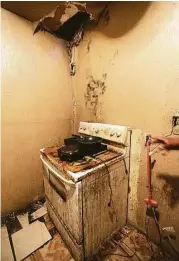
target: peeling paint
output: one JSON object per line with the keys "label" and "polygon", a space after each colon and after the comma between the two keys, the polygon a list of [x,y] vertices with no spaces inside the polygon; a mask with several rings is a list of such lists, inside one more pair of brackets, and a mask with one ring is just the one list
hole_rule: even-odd
{"label": "peeling paint", "polygon": [[85,105],[88,110],[92,112],[92,114],[98,118],[98,110],[102,104],[101,105],[100,98],[104,93],[105,93],[106,89],[105,81],[107,77],[107,74],[102,74],[103,80],[96,80],[92,77],[94,76],[90,76],[90,80],[88,84],[87,85],[87,89],[85,95],[84,93],[85,101]]}
{"label": "peeling paint", "polygon": [[102,74],[102,75],[105,81],[107,78],[107,73],[106,73]]}
{"label": "peeling paint", "polygon": [[87,51],[89,54],[91,43],[92,42],[91,39],[90,39],[87,45]]}

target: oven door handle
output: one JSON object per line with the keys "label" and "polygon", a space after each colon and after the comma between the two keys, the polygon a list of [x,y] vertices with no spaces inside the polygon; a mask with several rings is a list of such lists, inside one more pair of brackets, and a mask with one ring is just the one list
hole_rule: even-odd
{"label": "oven door handle", "polygon": [[66,179],[61,175],[48,163],[47,162],[41,154],[40,157],[40,158],[43,163],[51,172],[53,174],[63,182],[70,186],[75,187],[75,182],[74,182],[71,180]]}
{"label": "oven door handle", "polygon": [[62,195],[54,185],[51,181],[50,178],[50,172],[49,175],[49,183],[51,186],[62,200],[65,201],[66,201],[66,198],[63,196]]}

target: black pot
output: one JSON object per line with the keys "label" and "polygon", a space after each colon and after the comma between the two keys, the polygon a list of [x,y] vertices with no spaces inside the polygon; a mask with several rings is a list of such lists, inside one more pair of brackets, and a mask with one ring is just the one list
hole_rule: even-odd
{"label": "black pot", "polygon": [[84,135],[78,136],[80,135],[72,135],[72,137],[67,139],[65,139],[65,146],[63,146],[59,149],[58,150],[58,156],[61,160],[70,162],[75,161],[81,159],[85,156],[87,155],[91,156],[100,152],[101,151],[107,150],[107,145],[100,143],[102,142],[102,138],[98,137]]}
{"label": "black pot", "polygon": [[79,143],[88,145],[101,143],[102,142],[102,138],[93,136],[80,136],[77,138]]}
{"label": "black pot", "polygon": [[92,155],[99,152],[101,148],[101,146],[102,138],[98,137],[90,136],[79,136],[78,138],[79,150],[82,154],[87,155]]}
{"label": "black pot", "polygon": [[67,146],[62,146],[61,148],[57,150],[58,154],[58,156],[61,160],[70,162],[75,161],[81,159],[82,156],[81,155],[79,150],[79,146],[75,145],[65,145]]}

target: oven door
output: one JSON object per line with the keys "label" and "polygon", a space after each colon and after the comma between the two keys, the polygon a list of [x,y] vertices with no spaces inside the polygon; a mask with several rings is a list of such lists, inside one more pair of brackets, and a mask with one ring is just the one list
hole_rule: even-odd
{"label": "oven door", "polygon": [[44,182],[45,194],[47,198],[54,208],[57,213],[60,220],[64,225],[68,231],[78,244],[81,244],[83,239],[82,234],[82,197],[81,182],[75,183],[71,180],[66,178],[64,174],[62,173],[50,163],[46,157],[40,156],[43,163],[44,169]]}

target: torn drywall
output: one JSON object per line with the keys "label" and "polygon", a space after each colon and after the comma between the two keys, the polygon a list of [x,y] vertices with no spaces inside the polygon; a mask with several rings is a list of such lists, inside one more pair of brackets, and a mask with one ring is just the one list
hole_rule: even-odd
{"label": "torn drywall", "polygon": [[93,14],[87,11],[86,3],[72,2],[66,2],[56,7],[52,12],[47,15],[43,17],[38,21],[34,23],[34,34],[40,31],[46,31],[52,34],[56,37],[63,39],[67,42],[66,46],[68,51],[68,53],[70,60],[70,75],[74,76],[76,72],[75,55],[75,49],[83,39],[85,27],[93,20],[96,27],[97,26],[101,18],[106,20],[105,21],[109,20],[108,2],[105,6],[98,14],[93,16]]}
{"label": "torn drywall", "polygon": [[86,4],[74,3],[66,3],[63,5],[57,6],[53,11],[44,17],[39,21],[34,23],[35,28],[34,33],[34,34],[40,31],[48,31],[56,36],[69,42],[74,41],[75,38],[78,43],[78,40],[76,36],[77,36],[80,31],[83,31],[86,22],[92,19],[92,15],[88,12],[86,8]]}
{"label": "torn drywall", "polygon": [[74,53],[73,49],[78,46],[80,42],[83,38],[84,30],[87,23],[93,19],[92,14],[89,13],[86,8],[86,3],[80,3],[76,2],[74,3],[66,3],[62,5],[58,6],[50,13],[44,17],[39,21],[34,23],[35,31],[34,29],[34,34],[40,31],[47,31],[51,33],[57,37],[67,41],[67,47],[70,60],[70,74],[75,76],[76,69],[75,62]]}

